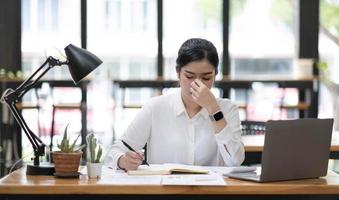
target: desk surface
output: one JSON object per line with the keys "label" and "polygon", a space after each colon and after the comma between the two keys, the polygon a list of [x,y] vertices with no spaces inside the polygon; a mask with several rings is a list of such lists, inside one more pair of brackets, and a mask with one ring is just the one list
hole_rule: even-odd
{"label": "desk surface", "polygon": [[0,194],[3,195],[13,194],[18,195],[22,194],[39,195],[66,195],[70,194],[75,195],[89,195],[93,194],[108,195],[138,195],[142,194],[147,195],[253,195],[290,195],[297,194],[310,195],[317,194],[325,195],[329,194],[334,195],[339,195],[339,176],[329,170],[328,176],[317,179],[309,179],[293,181],[289,181],[270,183],[256,183],[226,178],[227,186],[169,186],[153,185],[149,186],[143,185],[117,185],[109,184],[109,180],[104,176],[99,180],[88,180],[86,176],[81,175],[79,179],[59,179],[52,176],[27,176],[25,173],[25,168],[16,171],[6,176],[0,180]]}

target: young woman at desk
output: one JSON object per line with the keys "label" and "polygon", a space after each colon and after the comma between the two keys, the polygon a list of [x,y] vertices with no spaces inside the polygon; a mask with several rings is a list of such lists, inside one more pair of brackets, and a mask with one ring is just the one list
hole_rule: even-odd
{"label": "young woman at desk", "polygon": [[178,92],[153,98],[147,103],[143,107],[127,129],[121,139],[124,143],[121,142],[115,143],[105,158],[106,165],[115,168],[121,168],[127,170],[137,169],[142,162],[144,155],[141,151],[137,153],[126,147],[130,146],[133,149],[140,150],[147,144],[147,162],[152,164],[177,163],[190,165],[213,166],[237,166],[241,164],[244,159],[244,148],[241,139],[241,131],[238,110],[237,106],[229,100],[216,98],[213,95],[210,90],[214,83],[215,77],[218,72],[217,68],[219,61],[217,50],[213,44],[205,39],[193,38],[184,42],[179,50],[178,54],[176,70],[179,78],[180,88]]}

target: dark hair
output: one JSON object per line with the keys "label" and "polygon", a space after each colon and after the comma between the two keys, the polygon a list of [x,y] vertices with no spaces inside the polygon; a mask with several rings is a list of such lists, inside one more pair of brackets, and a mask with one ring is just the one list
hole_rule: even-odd
{"label": "dark hair", "polygon": [[218,72],[218,66],[219,60],[217,51],[214,45],[209,41],[204,39],[198,38],[191,38],[184,42],[180,48],[178,52],[178,56],[176,60],[176,65],[177,63],[176,70],[178,72],[180,72],[181,68],[191,62],[196,61],[204,60],[205,59],[209,61],[215,68],[215,74],[219,73]]}

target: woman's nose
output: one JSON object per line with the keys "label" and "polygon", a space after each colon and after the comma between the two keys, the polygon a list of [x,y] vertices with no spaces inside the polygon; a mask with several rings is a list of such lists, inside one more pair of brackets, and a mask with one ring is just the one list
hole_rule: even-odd
{"label": "woman's nose", "polygon": [[190,82],[191,85],[196,84],[195,81],[198,79],[195,79]]}

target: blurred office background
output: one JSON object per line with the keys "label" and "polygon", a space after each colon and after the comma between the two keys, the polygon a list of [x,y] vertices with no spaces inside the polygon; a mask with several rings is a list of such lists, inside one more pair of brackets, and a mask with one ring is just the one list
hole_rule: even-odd
{"label": "blurred office background", "polygon": [[[3,14],[0,19],[0,77],[25,79],[50,56],[63,59],[64,49],[69,43],[88,49],[103,60],[103,64],[89,76],[90,81],[87,87],[87,130],[95,132],[106,149],[121,135],[144,102],[153,96],[172,91],[173,87],[160,90],[151,87],[145,88],[120,88],[114,81],[121,80],[176,80],[175,61],[179,47],[187,38],[198,37],[205,38],[213,42],[218,50],[221,59],[217,81],[224,78],[252,80],[250,88],[235,88],[230,90],[228,96],[239,104],[241,120],[264,121],[271,119],[290,119],[302,117],[336,117],[339,113],[336,108],[339,90],[335,88],[339,82],[339,0],[333,0],[20,0],[5,0],[0,3],[0,10]],[[29,125],[48,145],[50,141],[51,121],[54,120],[55,141],[59,139],[66,125],[70,122],[70,131],[76,134],[81,131],[81,109],[62,109],[52,116],[53,105],[65,103],[79,103],[81,99],[81,89],[74,87],[53,87],[46,83],[35,92],[28,92],[22,101],[40,105],[38,109],[23,109],[22,112]],[[2,140],[2,160],[9,160],[24,157],[29,160],[32,149],[26,137],[22,136],[18,144],[14,137],[13,143]],[[314,105],[299,95],[298,86],[285,88],[280,86],[278,82],[285,79],[312,80],[313,84],[311,91]],[[51,80],[59,80],[70,79],[67,67],[51,69],[44,78]],[[324,73],[330,82],[330,86],[321,81]],[[217,87],[212,90],[216,96],[222,95]],[[317,70],[319,61],[324,65],[323,70]],[[20,152],[15,151],[16,145],[21,145]],[[269,82],[253,81],[257,80],[278,80]]]}

